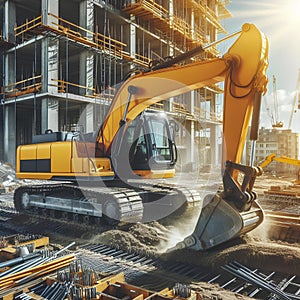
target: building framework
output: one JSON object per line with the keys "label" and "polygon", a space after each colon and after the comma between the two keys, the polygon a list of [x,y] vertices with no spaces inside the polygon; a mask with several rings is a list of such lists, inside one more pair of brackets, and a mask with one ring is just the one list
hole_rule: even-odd
{"label": "building framework", "polygon": [[[0,134],[1,146],[0,159],[15,164],[15,150],[17,145],[31,142],[32,135],[39,134],[50,128],[54,131],[79,130],[83,132],[90,132],[98,129],[112,100],[115,89],[129,72],[143,69],[196,47],[215,41],[218,33],[226,33],[220,21],[231,16],[226,6],[230,0],[125,0],[121,1],[109,0],[104,1],[96,0],[0,0],[0,14],[2,18],[0,41],[1,64],[0,73],[1,77]],[[218,128],[221,123],[221,89],[217,86],[210,86],[167,100],[152,108],[166,110],[169,115],[184,124],[177,137],[183,164],[199,162],[200,167],[218,163]],[[194,60],[216,57],[220,54],[214,46]]]}

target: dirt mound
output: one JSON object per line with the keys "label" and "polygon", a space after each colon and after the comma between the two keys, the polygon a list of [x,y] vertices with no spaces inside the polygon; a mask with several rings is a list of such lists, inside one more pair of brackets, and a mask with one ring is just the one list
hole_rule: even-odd
{"label": "dirt mound", "polygon": [[188,250],[176,251],[176,253],[165,255],[165,259],[174,259],[178,261],[185,262],[187,261],[194,265],[209,267],[215,270],[233,261],[237,261],[252,268],[255,268],[269,272],[269,271],[273,271],[286,274],[293,274],[299,276],[300,274],[300,249],[299,245],[280,244],[272,242],[258,242],[252,241],[244,244],[240,244],[226,248],[213,251],[203,252],[199,252]]}
{"label": "dirt mound", "polygon": [[135,224],[128,228],[126,231],[117,229],[113,229],[94,236],[90,239],[90,243],[100,243],[108,245],[125,250],[129,252],[132,251],[138,253],[153,255],[158,253],[158,249],[160,244],[165,238],[163,234],[167,229],[157,222],[146,224]]}
{"label": "dirt mound", "polygon": [[[163,260],[182,262],[212,270],[215,274],[223,266],[236,261],[252,269],[259,269],[265,273],[274,272],[282,274],[292,274],[300,277],[300,249],[299,244],[292,244],[270,241],[267,237],[262,234],[264,232],[263,228],[259,231],[255,230],[252,234],[249,233],[242,238],[233,240],[222,246],[208,251],[202,252],[186,249],[174,252],[161,254],[161,246],[167,243],[165,235],[171,232],[168,228],[157,222],[149,224],[136,224],[130,227],[127,231],[117,230],[116,229],[107,231],[95,236],[90,242],[97,243],[102,243],[120,248],[130,252],[131,251],[159,256]],[[251,299],[244,295],[238,294],[222,289],[219,285],[202,282],[191,283],[191,287],[198,292],[203,300],[213,300],[220,299],[224,300],[245,299]]]}
{"label": "dirt mound", "polygon": [[116,230],[116,229],[107,231],[93,237],[89,242],[107,244],[127,251],[131,251],[159,256],[163,259],[184,262],[195,265],[216,269],[233,261],[237,261],[245,265],[265,270],[300,276],[300,249],[299,244],[290,244],[282,242],[275,242],[262,235],[263,229],[257,230],[244,236],[243,238],[236,239],[209,251],[199,252],[192,250],[186,249],[169,253],[162,253],[161,249],[167,244],[170,244],[171,232],[168,228],[156,222],[149,224],[136,224],[132,226],[126,231]]}

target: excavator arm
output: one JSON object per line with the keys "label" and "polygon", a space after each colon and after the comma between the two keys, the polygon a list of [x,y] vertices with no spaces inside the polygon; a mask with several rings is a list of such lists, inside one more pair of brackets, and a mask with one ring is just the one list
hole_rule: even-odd
{"label": "excavator arm", "polygon": [[[104,154],[113,158],[112,145],[116,140],[120,143],[122,139],[115,136],[121,136],[130,122],[151,105],[174,96],[212,84],[224,81],[224,101],[222,163],[224,190],[213,195],[208,195],[203,201],[203,205],[198,222],[192,235],[188,236],[184,241],[179,243],[171,250],[189,247],[198,250],[208,249],[251,230],[257,227],[263,220],[263,212],[256,201],[256,195],[252,190],[256,176],[261,175],[261,169],[240,164],[250,121],[252,120],[250,138],[253,142],[257,139],[260,113],[261,97],[266,91],[267,80],[266,71],[268,64],[268,42],[265,36],[252,24],[247,23],[242,26],[241,33],[225,55],[220,58],[205,60],[184,65],[172,65],[165,68],[158,68],[137,74],[131,77],[120,87],[113,101],[104,123],[99,132],[97,141]],[[240,183],[239,178],[242,173],[243,179]],[[253,146],[252,157],[255,152]]]}

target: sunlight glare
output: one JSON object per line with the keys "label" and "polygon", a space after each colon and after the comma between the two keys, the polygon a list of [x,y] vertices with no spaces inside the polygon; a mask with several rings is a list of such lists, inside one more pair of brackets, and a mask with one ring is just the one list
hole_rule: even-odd
{"label": "sunlight glare", "polygon": [[289,1],[288,1],[284,4],[285,8],[284,14],[287,19],[286,20],[292,25],[300,22],[300,1],[298,0],[291,0]]}
{"label": "sunlight glare", "polygon": [[[279,42],[284,38],[289,37],[298,36],[299,32],[300,18],[300,0],[264,0],[266,1],[254,0],[249,1],[244,0],[240,0],[246,8],[242,11],[238,10],[231,12],[238,17],[236,18],[245,19],[250,23],[252,22],[263,28],[266,33],[271,32],[269,36],[272,40],[273,44]],[[300,41],[296,38],[294,42],[300,45]]]}

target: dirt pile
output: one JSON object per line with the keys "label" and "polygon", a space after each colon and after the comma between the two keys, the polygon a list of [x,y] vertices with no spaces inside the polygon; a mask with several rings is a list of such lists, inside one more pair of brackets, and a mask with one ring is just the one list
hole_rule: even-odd
{"label": "dirt pile", "polygon": [[[236,261],[252,269],[258,269],[267,274],[273,272],[284,274],[290,274],[300,276],[300,244],[291,244],[280,242],[276,242],[269,240],[265,233],[263,226],[260,230],[257,229],[241,238],[233,240],[222,246],[212,250],[204,252],[197,252],[192,250],[186,249],[169,253],[161,253],[162,246],[168,242],[163,234],[170,233],[168,228],[156,222],[149,224],[135,224],[126,231],[116,230],[110,230],[93,237],[89,242],[108,244],[129,251],[138,252],[142,254],[149,254],[158,256],[163,260],[181,262],[202,267],[206,269],[211,269],[214,273],[221,269],[221,267]],[[250,299],[250,297],[225,290],[216,284],[211,284],[204,282],[191,283],[192,288],[199,292],[202,300],[217,300]]]}
{"label": "dirt pile", "polygon": [[148,224],[135,224],[129,227],[127,231],[116,229],[109,230],[91,237],[90,242],[93,243],[100,243],[109,245],[118,248],[123,249],[129,252],[132,251],[138,253],[153,255],[153,254],[157,255],[159,246],[161,242],[165,240],[163,233],[167,229],[157,222],[153,222]]}
{"label": "dirt pile", "polygon": [[[271,271],[300,276],[300,249],[299,244],[290,244],[278,241],[273,241],[269,239],[270,226],[267,222],[263,222],[258,228],[242,237],[229,242],[215,249],[205,252],[197,252],[187,249],[167,254],[165,252],[193,231],[193,227],[196,223],[199,213],[196,209],[192,209],[182,215],[163,222],[155,222],[147,224],[136,224],[132,226],[125,232],[118,230],[111,230],[103,233],[97,236],[97,241],[103,243],[113,245],[115,242],[119,248],[126,249],[130,249],[136,252],[149,253],[159,255],[164,259],[170,259],[206,267],[217,268],[235,260],[241,263],[252,267]],[[271,185],[286,185],[290,183],[291,178],[272,178],[265,174],[257,178],[257,184],[259,195]]]}
{"label": "dirt pile", "polygon": [[262,269],[300,276],[300,249],[299,244],[291,244],[280,242],[274,242],[265,237],[257,230],[250,234],[248,234],[241,238],[231,241],[224,245],[213,250],[202,252],[186,249],[165,254],[161,253],[162,245],[166,244],[166,239],[162,232],[170,232],[159,223],[154,223],[150,224],[134,224],[127,232],[118,230],[109,230],[92,238],[90,241],[96,243],[102,243],[130,251],[159,255],[162,259],[179,261],[187,263],[216,269],[235,260],[243,264]]}

